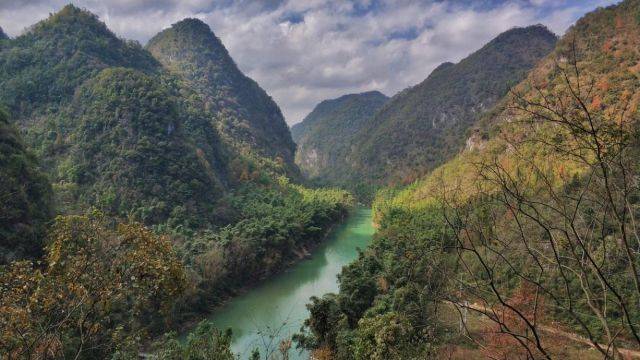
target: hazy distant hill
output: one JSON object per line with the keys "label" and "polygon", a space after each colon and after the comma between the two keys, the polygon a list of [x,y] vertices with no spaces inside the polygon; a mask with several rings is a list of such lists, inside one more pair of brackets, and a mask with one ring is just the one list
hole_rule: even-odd
{"label": "hazy distant hill", "polygon": [[389,98],[380,92],[374,91],[365,93],[345,95],[335,99],[322,101],[305,118],[302,122],[293,126],[291,130],[294,140],[298,146],[296,154],[296,162],[306,176],[331,181],[335,181],[342,178],[341,172],[348,170],[346,158],[353,149],[352,144],[354,136],[359,131],[368,127],[374,113],[385,104]]}

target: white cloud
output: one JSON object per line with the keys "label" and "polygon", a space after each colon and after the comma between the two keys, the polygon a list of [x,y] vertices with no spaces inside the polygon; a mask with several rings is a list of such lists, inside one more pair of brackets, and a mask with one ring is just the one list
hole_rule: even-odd
{"label": "white cloud", "polygon": [[[436,66],[445,61],[458,61],[510,27],[544,23],[557,33],[561,33],[581,15],[597,6],[609,4],[615,0],[576,0],[572,1],[532,0],[494,1],[374,0],[238,0],[77,0],[75,4],[95,12],[118,35],[144,42],[163,28],[186,17],[198,17],[207,22],[221,39],[242,70],[257,81],[279,103],[289,124],[300,121],[319,101],[353,92],[379,90],[389,95],[423,80]],[[16,36],[26,27],[62,7],[69,0],[0,0],[0,24],[9,35]]]}

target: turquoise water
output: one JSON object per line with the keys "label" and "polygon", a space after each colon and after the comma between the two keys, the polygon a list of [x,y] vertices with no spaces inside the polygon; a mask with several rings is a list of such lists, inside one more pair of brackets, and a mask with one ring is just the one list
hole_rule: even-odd
{"label": "turquoise water", "polygon": [[[246,360],[254,349],[259,348],[262,357],[271,352],[277,352],[280,341],[289,337],[300,329],[303,322],[309,315],[305,306],[311,296],[320,296],[328,292],[336,292],[338,288],[336,276],[341,270],[343,266],[353,261],[357,256],[357,248],[364,249],[370,241],[374,231],[372,224],[371,209],[357,208],[345,222],[336,228],[325,242],[316,249],[310,259],[304,260],[290,268],[287,272],[277,275],[247,292],[234,298],[224,306],[216,310],[210,318],[219,329],[232,328],[234,336],[231,350],[241,358]],[[309,354],[299,352],[293,344],[289,359],[307,359]]]}

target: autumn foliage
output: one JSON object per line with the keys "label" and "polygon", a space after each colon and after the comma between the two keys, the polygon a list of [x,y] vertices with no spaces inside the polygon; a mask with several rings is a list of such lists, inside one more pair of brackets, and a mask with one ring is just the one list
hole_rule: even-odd
{"label": "autumn foliage", "polygon": [[173,300],[182,292],[185,279],[182,266],[176,257],[168,239],[154,235],[139,224],[110,226],[99,216],[69,216],[58,218],[50,234],[45,263],[15,262],[0,272],[0,358],[12,359],[99,358],[127,347],[134,347],[160,314],[167,314]]}

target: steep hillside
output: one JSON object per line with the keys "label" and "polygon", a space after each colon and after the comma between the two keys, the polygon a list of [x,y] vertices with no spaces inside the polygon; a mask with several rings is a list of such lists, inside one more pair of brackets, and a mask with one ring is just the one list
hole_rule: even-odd
{"label": "steep hillside", "polygon": [[467,129],[477,120],[480,114],[489,109],[508,91],[509,87],[519,82],[538,61],[552,50],[557,37],[543,26],[538,25],[525,28],[515,28],[500,35],[480,49],[457,64],[445,63],[436,68],[423,82],[396,95],[381,109],[371,122],[372,126],[359,134],[355,140],[354,151],[349,160],[353,165],[358,175],[376,183],[407,183],[454,156],[463,147]]}
{"label": "steep hillside", "polygon": [[150,225],[167,223],[172,226],[205,227],[212,222],[214,201],[222,195],[227,175],[225,155],[220,146],[216,130],[210,125],[202,102],[188,90],[180,91],[176,81],[163,72],[161,65],[138,44],[119,39],[93,14],[70,5],[32,27],[27,33],[5,43],[0,53],[0,101],[6,105],[25,135],[25,141],[40,157],[53,182],[59,210],[64,213],[80,212],[94,205],[109,215],[134,218]]}
{"label": "steep hillside", "polygon": [[296,162],[305,175],[313,179],[318,178],[326,181],[335,182],[341,178],[340,173],[348,169],[348,165],[345,160],[347,155],[353,150],[352,143],[355,134],[368,126],[373,115],[385,104],[388,99],[384,94],[375,91],[365,93],[345,95],[336,99],[326,100],[317,105],[310,114],[308,114],[302,122],[293,126],[291,130],[294,140],[298,146],[296,154]]}
{"label": "steep hillside", "polygon": [[4,111],[0,110],[0,175],[0,229],[0,265],[5,264],[13,260],[28,257],[33,258],[42,255],[43,239],[45,226],[52,217],[52,190],[45,175],[39,169],[36,159],[27,149],[14,126],[10,124]]}
{"label": "steep hillside", "polygon": [[240,151],[266,157],[284,165],[289,174],[298,173],[294,161],[295,147],[279,107],[257,83],[243,74],[238,68],[222,43],[205,23],[196,19],[186,19],[161,32],[149,41],[147,48],[170,72],[177,75],[186,82],[186,86],[192,88],[204,99],[205,107],[215,115],[214,121],[224,141]]}
{"label": "steep hillside", "polygon": [[[576,69],[583,87],[578,95],[587,99],[585,104],[601,118],[619,117],[618,122],[636,115],[639,98],[640,53],[637,48],[640,43],[640,21],[633,17],[640,7],[640,2],[627,0],[619,5],[602,9],[588,14],[577,22],[558,43],[554,50],[534,68],[522,82],[491,111],[485,114],[471,131],[464,151],[429,175],[412,184],[393,197],[395,201],[415,207],[420,207],[435,199],[436,189],[442,190],[443,183],[455,186],[464,200],[474,195],[478,175],[477,163],[497,157],[511,163],[508,169],[515,170],[524,161],[546,163],[545,167],[561,166],[567,173],[572,166],[566,161],[561,165],[543,148],[528,145],[527,140],[547,136],[557,142],[568,141],[569,137],[556,133],[541,120],[532,131],[530,120],[529,102],[547,101],[558,107],[569,105],[559,101],[572,90],[567,88],[565,76],[572,76],[571,81],[576,83]],[[522,150],[527,156],[512,153],[515,145],[523,145]],[[627,110],[621,111],[621,106],[628,106]]]}
{"label": "steep hillside", "polygon": [[80,122],[73,135],[75,143],[70,150],[70,156],[59,169],[64,171],[62,182],[77,184],[78,188],[73,190],[81,204],[93,204],[110,213],[132,216],[148,224],[168,223],[171,227],[183,226],[187,228],[206,227],[215,221],[215,202],[223,193],[221,183],[202,151],[197,148],[183,127],[184,115],[180,111],[177,100],[155,79],[135,70],[119,68],[105,69],[78,89],[72,105],[71,115]]}

